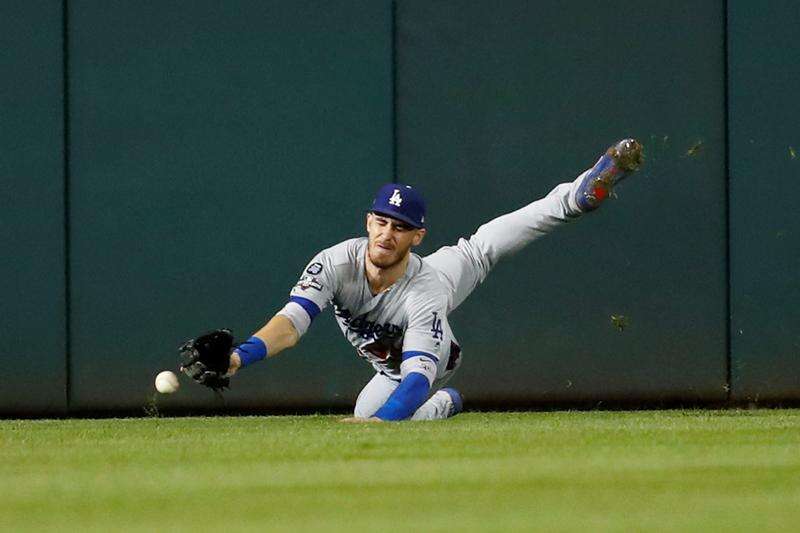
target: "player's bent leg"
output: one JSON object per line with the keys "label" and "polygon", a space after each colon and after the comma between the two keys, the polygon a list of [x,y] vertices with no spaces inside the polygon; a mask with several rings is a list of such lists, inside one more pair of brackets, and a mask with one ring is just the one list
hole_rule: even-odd
{"label": "player's bent leg", "polygon": [[382,407],[389,397],[399,385],[399,382],[391,379],[381,373],[377,373],[367,384],[362,390],[358,396],[354,410],[354,416],[361,418],[369,418]]}
{"label": "player's bent leg", "polygon": [[452,388],[445,388],[439,390],[435,393],[412,415],[411,420],[417,421],[424,420],[438,420],[452,417],[463,411],[463,400],[461,394],[456,390]]}

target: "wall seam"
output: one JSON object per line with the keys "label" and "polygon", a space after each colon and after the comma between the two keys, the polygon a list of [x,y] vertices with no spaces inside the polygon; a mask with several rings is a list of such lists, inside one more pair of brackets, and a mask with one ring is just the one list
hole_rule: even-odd
{"label": "wall seam", "polygon": [[729,81],[730,61],[729,32],[729,0],[722,0],[723,12],[723,78],[724,82],[723,91],[724,152],[725,200],[725,234],[724,239],[726,244],[725,257],[726,269],[725,273],[726,293],[725,308],[726,324],[726,399],[730,403],[733,397],[732,368],[732,299],[731,266],[731,186],[730,163],[730,117]]}
{"label": "wall seam", "polygon": [[64,298],[65,328],[64,346],[65,352],[65,399],[67,413],[71,408],[72,369],[71,358],[72,341],[71,332],[71,290],[70,203],[70,115],[69,70],[70,66],[69,55],[69,9],[68,0],[63,0],[62,5],[62,104],[63,126],[63,213],[64,278],[65,287]]}
{"label": "wall seam", "polygon": [[398,110],[397,99],[397,4],[396,0],[392,0],[391,5],[391,26],[390,30],[391,48],[391,101],[392,105],[391,116],[391,122],[392,162],[392,182],[396,183],[400,181],[398,177],[398,152],[397,119]]}

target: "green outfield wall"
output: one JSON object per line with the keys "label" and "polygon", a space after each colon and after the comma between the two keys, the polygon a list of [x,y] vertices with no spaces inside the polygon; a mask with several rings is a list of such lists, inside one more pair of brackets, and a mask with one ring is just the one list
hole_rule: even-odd
{"label": "green outfield wall", "polygon": [[729,2],[729,65],[730,123],[731,317],[730,325],[732,390],[736,399],[749,400],[800,399],[800,225],[797,218],[796,190],[800,181],[800,105],[800,77],[798,37],[800,33],[800,5],[788,0],[759,3],[736,0]]}
{"label": "green outfield wall", "polygon": [[[176,366],[176,348],[184,339],[217,327],[229,327],[245,338],[283,305],[307,262],[316,251],[362,230],[364,210],[373,189],[392,176],[391,4],[368,0],[330,3],[326,8],[315,2],[70,2],[72,129],[71,251],[73,328],[72,337],[73,409],[129,408],[139,406],[151,395],[154,370]],[[228,398],[229,406],[331,403],[350,399],[368,374],[339,339],[332,316],[325,315],[296,352],[242,374]],[[167,406],[208,406],[209,392],[190,386]]]}
{"label": "green outfield wall", "polygon": [[[401,1],[398,15],[399,178],[419,182],[430,199],[430,249],[471,234],[482,222],[548,193],[557,183],[572,179],[594,163],[610,142],[625,135],[641,138],[647,148],[647,169],[619,190],[620,200],[533,245],[497,269],[450,320],[466,349],[460,380],[468,397],[486,401],[642,399],[722,400],[726,398],[726,253],[724,89],[724,11],[718,2],[650,2],[631,11],[628,2],[453,2]],[[612,316],[626,316],[622,331],[612,322]],[[685,154],[696,142],[703,146],[693,157]]]}
{"label": "green outfield wall", "polygon": [[62,7],[60,2],[0,2],[0,70],[2,78],[0,90],[0,347],[0,355],[5,374],[0,385],[0,412],[53,414],[64,412],[67,406],[66,373],[66,327],[64,225],[64,130],[63,107]]}
{"label": "green outfield wall", "polygon": [[[535,199],[590,166],[610,143],[622,136],[638,136],[647,147],[646,169],[619,189],[619,200],[549,236],[500,266],[450,319],[464,352],[464,363],[453,381],[475,405],[678,401],[703,403],[800,398],[800,315],[797,310],[800,224],[793,219],[791,186],[799,179],[797,41],[798,11],[792,2],[643,2],[633,10],[625,2],[404,0],[180,2],[6,2],[0,8],[4,77],[0,103],[3,260],[0,264],[2,358],[13,374],[0,388],[0,414],[141,411],[153,401],[152,379],[159,370],[176,367],[176,347],[189,336],[223,326],[245,337],[281,307],[308,259],[318,250],[364,232],[363,219],[376,186],[393,178],[417,184],[429,200],[429,234],[419,252],[424,255],[473,232],[483,222]],[[224,404],[232,409],[349,406],[373,372],[357,358],[326,311],[295,350],[239,374]],[[188,385],[180,394],[158,398],[159,407],[179,410],[221,407],[209,392]]]}

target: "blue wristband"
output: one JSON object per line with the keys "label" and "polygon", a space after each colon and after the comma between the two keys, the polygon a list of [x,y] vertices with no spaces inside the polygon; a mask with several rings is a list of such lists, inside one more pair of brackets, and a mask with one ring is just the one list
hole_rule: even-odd
{"label": "blue wristband", "polygon": [[264,342],[259,337],[252,336],[238,347],[234,350],[239,354],[242,368],[261,360],[267,356],[267,348]]}

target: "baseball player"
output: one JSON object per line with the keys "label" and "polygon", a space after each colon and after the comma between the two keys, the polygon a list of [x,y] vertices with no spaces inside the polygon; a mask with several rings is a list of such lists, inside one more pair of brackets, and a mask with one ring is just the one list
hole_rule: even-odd
{"label": "baseball player", "polygon": [[[190,358],[182,369],[199,382],[219,389],[236,371],[295,346],[323,309],[331,305],[338,325],[359,356],[369,362],[377,372],[358,395],[351,422],[444,419],[458,414],[463,408],[461,395],[454,388],[442,388],[462,364],[462,350],[447,318],[487,276],[496,263],[563,224],[601,206],[615,184],[641,165],[643,149],[635,139],[625,139],[610,147],[594,166],[572,181],[556,186],[546,197],[482,225],[469,239],[460,239],[456,245],[444,247],[423,258],[411,251],[425,238],[425,203],[419,192],[409,185],[391,183],[379,188],[366,219],[367,236],[348,240],[317,253],[304,269],[285,306],[248,340],[234,348],[228,330],[221,330],[187,343],[183,348]],[[217,352],[217,362],[213,362],[210,352]]]}

